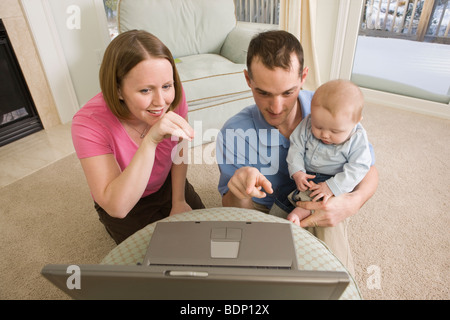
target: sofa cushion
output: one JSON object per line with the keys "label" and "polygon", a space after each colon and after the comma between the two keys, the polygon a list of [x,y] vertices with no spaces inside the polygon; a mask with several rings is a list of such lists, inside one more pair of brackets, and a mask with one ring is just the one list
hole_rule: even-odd
{"label": "sofa cushion", "polygon": [[246,63],[247,54],[248,46],[252,38],[257,34],[264,31],[271,30],[275,30],[280,29],[278,25],[265,24],[261,23],[253,23],[238,21],[236,26],[228,35],[221,49],[220,54],[235,63]]}
{"label": "sofa cushion", "polygon": [[150,0],[120,0],[118,10],[119,32],[135,29],[145,30],[157,36],[171,51],[175,57],[206,53],[219,53],[228,33],[236,26],[235,9],[233,0]]}
{"label": "sofa cushion", "polygon": [[252,96],[250,88],[247,85],[243,72],[245,68],[245,64],[236,64],[225,58],[219,55],[213,54],[202,54],[190,56],[181,57],[176,65],[185,91],[188,104],[190,110],[195,110],[206,106],[211,107],[217,104],[221,104],[229,101]]}

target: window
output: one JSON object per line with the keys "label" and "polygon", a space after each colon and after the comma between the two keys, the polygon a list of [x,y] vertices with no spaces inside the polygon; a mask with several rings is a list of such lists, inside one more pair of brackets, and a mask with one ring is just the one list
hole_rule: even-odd
{"label": "window", "polygon": [[450,59],[450,39],[448,34],[450,13],[450,6],[447,6],[448,1],[438,0],[433,1],[425,0],[396,1],[391,0],[366,0],[363,9],[351,79],[355,83],[363,87],[446,104],[450,102]]}
{"label": "window", "polygon": [[279,24],[279,20],[280,0],[234,0],[235,4],[236,12],[236,17],[238,21],[252,22],[256,23]]}
{"label": "window", "polygon": [[109,32],[111,39],[118,35],[117,13],[117,6],[118,0],[103,0],[104,5],[106,14]]}

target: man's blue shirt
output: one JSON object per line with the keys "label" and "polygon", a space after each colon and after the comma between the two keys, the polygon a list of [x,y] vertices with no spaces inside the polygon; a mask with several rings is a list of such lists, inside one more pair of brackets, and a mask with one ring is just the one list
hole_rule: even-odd
{"label": "man's blue shirt", "polygon": [[[220,176],[218,189],[222,196],[229,190],[227,184],[230,179],[238,168],[246,166],[256,167],[271,183],[274,192],[261,199],[253,197],[253,201],[271,208],[275,198],[289,190],[295,189],[295,182],[290,179],[286,159],[290,143],[288,139],[281,134],[276,128],[268,124],[255,104],[245,108],[226,122],[218,135],[216,149],[216,156],[220,172]],[[299,99],[303,118],[310,114],[311,104],[311,100],[313,95],[312,91],[301,90],[299,94]]]}

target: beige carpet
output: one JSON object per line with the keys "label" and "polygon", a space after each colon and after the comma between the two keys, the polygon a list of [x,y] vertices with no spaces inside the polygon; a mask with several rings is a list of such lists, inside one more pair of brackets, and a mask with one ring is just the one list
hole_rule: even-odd
{"label": "beige carpet", "polygon": [[[450,243],[449,229],[450,153],[450,121],[378,106],[366,107],[363,123],[375,148],[380,179],[379,187],[374,197],[351,219],[350,232],[357,274],[357,282],[365,299],[449,299],[450,269],[449,251]],[[65,295],[59,292],[40,275],[41,268],[47,263],[98,263],[115,246],[98,221],[80,165],[74,154],[0,190],[0,299],[67,299]],[[218,170],[216,165],[194,164],[189,167],[188,177],[199,193],[207,207],[221,206],[217,190]],[[206,144],[205,153],[210,154],[211,148]],[[195,149],[194,154],[201,155],[203,150]]]}

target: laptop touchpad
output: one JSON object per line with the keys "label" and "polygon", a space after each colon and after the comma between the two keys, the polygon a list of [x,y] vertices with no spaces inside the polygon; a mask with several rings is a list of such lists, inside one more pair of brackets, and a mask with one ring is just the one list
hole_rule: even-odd
{"label": "laptop touchpad", "polygon": [[236,258],[238,257],[240,241],[241,240],[242,230],[237,228],[212,228],[211,231],[211,258]]}

